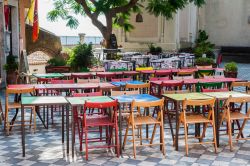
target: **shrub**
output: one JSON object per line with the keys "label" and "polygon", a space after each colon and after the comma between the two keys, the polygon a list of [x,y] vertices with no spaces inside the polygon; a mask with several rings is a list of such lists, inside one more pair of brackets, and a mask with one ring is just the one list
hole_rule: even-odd
{"label": "shrub", "polygon": [[47,62],[49,66],[65,66],[66,64],[66,62],[62,57],[58,56],[53,58],[52,57],[49,61],[48,59],[48,62]]}
{"label": "shrub", "polygon": [[229,62],[231,63],[226,63],[225,66],[225,71],[228,72],[237,72],[238,70],[237,64],[234,62]]}
{"label": "shrub", "polygon": [[208,66],[213,64],[214,62],[215,61],[211,58],[207,58],[199,57],[201,58],[197,58],[195,61],[195,64],[199,66]]}
{"label": "shrub", "polygon": [[79,44],[75,47],[73,49],[70,53],[69,60],[68,58],[67,64],[70,65],[72,70],[75,71],[86,71],[88,67],[90,67],[92,64],[94,56],[92,50],[92,46],[84,43],[85,44]]}
{"label": "shrub", "polygon": [[18,62],[16,60],[17,57],[11,54],[10,54],[7,56],[6,63],[3,67],[5,71],[6,70],[7,73],[15,72],[18,68]]}

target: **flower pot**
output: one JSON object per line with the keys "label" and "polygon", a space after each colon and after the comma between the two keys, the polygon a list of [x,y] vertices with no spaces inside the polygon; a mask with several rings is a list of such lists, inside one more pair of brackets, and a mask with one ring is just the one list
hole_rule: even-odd
{"label": "flower pot", "polygon": [[228,78],[237,78],[237,76],[238,72],[229,72],[224,70],[224,76]]}

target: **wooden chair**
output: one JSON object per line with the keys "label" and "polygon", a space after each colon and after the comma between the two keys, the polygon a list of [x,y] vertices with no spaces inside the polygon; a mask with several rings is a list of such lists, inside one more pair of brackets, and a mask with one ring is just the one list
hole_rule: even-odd
{"label": "wooden chair", "polygon": [[[203,131],[201,136],[196,136],[196,138],[199,138],[200,142],[192,144],[207,144],[209,143],[214,144],[215,153],[217,153],[216,130],[215,132],[215,120],[214,113],[215,97],[214,99],[198,100],[189,100],[185,99],[183,102],[183,112],[180,113],[178,128],[180,127],[180,123],[184,125],[185,141],[186,156],[187,154],[188,156],[188,126],[191,124],[204,124]],[[213,141],[209,142],[203,142],[203,138],[205,137],[206,130],[208,126],[208,124],[211,124],[213,128]],[[188,109],[189,108],[191,107],[194,108],[200,107],[201,110],[204,106],[208,108],[209,111],[207,115],[202,114],[204,113],[196,112],[189,112]]]}
{"label": "wooden chair", "polygon": [[[145,102],[139,102],[133,101],[131,107],[130,113],[128,121],[128,125],[125,134],[124,138],[123,147],[124,148],[126,144],[128,135],[128,130],[132,128],[132,138],[133,146],[134,158],[136,158],[136,146],[146,146],[160,145],[161,150],[164,156],[165,154],[165,148],[164,133],[163,114],[164,99],[161,99],[157,101]],[[141,112],[141,108],[149,110],[152,107],[159,107],[160,110],[157,116],[157,118],[155,118],[149,115],[145,115],[145,117]],[[142,131],[142,125],[154,125],[154,127],[151,138],[143,138]],[[156,132],[156,127],[159,126],[160,130],[160,142],[155,144],[153,143],[155,134]],[[137,139],[135,136],[135,128],[138,127],[140,132],[139,133],[139,138]],[[151,142],[148,144],[144,144],[143,145],[142,140],[147,140]],[[135,117],[134,108],[137,108],[137,112],[139,114]],[[137,145],[136,144],[137,140],[139,140],[141,144]]]}
{"label": "wooden chair", "polygon": [[245,82],[232,82],[229,89],[234,91],[238,91],[246,93],[248,93],[248,88],[249,82],[243,81]]}
{"label": "wooden chair", "polygon": [[145,93],[149,94],[150,90],[150,83],[145,83],[143,84],[126,84],[125,87],[126,90],[139,90],[140,94],[144,94],[142,93],[146,94]]}
{"label": "wooden chair", "polygon": [[194,77],[194,71],[179,71],[178,73],[177,71],[177,76],[190,76]]}
{"label": "wooden chair", "polygon": [[[116,99],[115,101],[109,102],[100,102],[102,103],[94,102],[90,102],[86,101],[84,105],[84,110],[82,124],[83,125],[81,134],[80,139],[80,150],[82,150],[82,145],[83,141],[85,142],[85,146],[86,160],[88,160],[88,153],[89,149],[106,148],[104,149],[114,147],[116,151],[117,155],[118,158],[120,154],[119,155],[120,149],[119,151],[118,133],[117,112],[118,101]],[[94,127],[106,127],[106,139],[102,140],[102,139],[91,138],[88,136],[89,130],[89,128],[93,128]],[[90,115],[87,119],[87,110],[89,109],[100,109],[111,110],[109,111],[113,112],[111,117],[110,112],[107,112],[107,115]],[[94,146],[89,146],[90,141],[91,142],[103,142],[107,143],[103,145],[99,144]],[[115,138],[114,140],[113,134],[113,130],[115,130]]]}
{"label": "wooden chair", "polygon": [[[4,127],[6,130],[8,136],[12,127],[17,126],[21,126],[21,124],[14,124],[18,113],[18,110],[21,109],[20,97],[22,97],[19,95],[26,94],[34,94],[35,92],[35,88],[33,87],[34,88],[18,89],[11,89],[7,88],[6,90],[5,105],[5,114]],[[29,122],[29,124],[26,123],[25,126],[32,126],[32,114],[34,114],[33,120],[33,124],[34,132],[36,129],[36,116],[35,107],[29,106],[28,106],[24,108],[27,109],[31,109],[30,118],[30,120],[24,122]],[[9,120],[9,112],[13,110],[14,108],[16,111],[16,113],[11,122]],[[10,95],[16,95],[13,102],[10,101]]]}
{"label": "wooden chair", "polygon": [[[221,126],[224,120],[225,121],[226,121],[228,125],[227,125],[229,140],[230,149],[232,152],[233,148],[233,145],[232,140],[233,142],[232,133],[232,124],[235,121],[243,120],[243,122],[241,126],[239,126],[239,132],[234,140],[246,140],[250,139],[248,136],[248,138],[244,138],[243,134],[243,130],[247,122],[250,118],[250,108],[246,114],[243,114],[241,111],[243,103],[244,104],[250,102],[250,97],[238,97],[236,98],[231,96],[225,101],[224,111],[221,117],[220,124]],[[236,108],[235,110],[235,105],[236,103],[240,105],[237,110]]]}

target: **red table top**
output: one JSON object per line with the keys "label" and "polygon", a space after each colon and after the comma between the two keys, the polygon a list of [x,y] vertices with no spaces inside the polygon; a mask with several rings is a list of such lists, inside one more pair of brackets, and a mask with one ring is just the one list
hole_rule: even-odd
{"label": "red table top", "polygon": [[145,74],[154,74],[155,72],[155,70],[143,70],[141,71],[140,72],[140,73]]}
{"label": "red table top", "polygon": [[126,74],[130,74],[135,75],[139,73],[136,71],[125,71],[122,73]]}

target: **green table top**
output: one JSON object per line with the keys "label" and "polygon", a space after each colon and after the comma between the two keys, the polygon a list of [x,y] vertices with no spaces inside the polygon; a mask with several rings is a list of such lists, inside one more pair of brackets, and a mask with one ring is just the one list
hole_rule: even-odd
{"label": "green table top", "polygon": [[182,101],[186,99],[200,100],[203,99],[209,99],[213,98],[209,96],[201,93],[182,93],[178,94],[163,94],[163,96],[176,101]]}
{"label": "green table top", "polygon": [[229,91],[227,92],[207,92],[202,94],[204,94],[212,97],[216,97],[218,99],[225,99],[229,98],[230,94],[232,97],[250,97],[250,95],[245,93],[233,91]]}
{"label": "green table top", "polygon": [[52,78],[63,77],[64,75],[60,73],[48,73],[44,74],[33,74],[33,76],[40,78]]}
{"label": "green table top", "polygon": [[21,99],[21,104],[24,105],[64,105],[68,104],[68,101],[64,98],[66,97],[58,96],[23,96]]}
{"label": "green table top", "polygon": [[96,96],[94,97],[68,97],[66,98],[71,105],[74,106],[81,106],[86,102],[84,101],[95,102],[109,102],[113,101],[113,99],[107,96]]}

